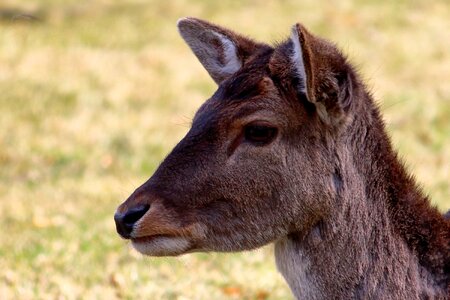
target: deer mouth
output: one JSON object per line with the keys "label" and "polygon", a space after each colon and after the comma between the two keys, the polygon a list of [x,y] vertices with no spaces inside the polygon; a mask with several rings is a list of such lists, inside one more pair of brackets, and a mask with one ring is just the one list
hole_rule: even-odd
{"label": "deer mouth", "polygon": [[131,239],[132,245],[136,250],[142,254],[149,256],[175,256],[183,254],[189,251],[192,247],[191,242],[185,237],[163,234],[157,234],[153,235],[138,237]]}
{"label": "deer mouth", "polygon": [[132,238],[131,239],[133,243],[143,243],[150,242],[156,239],[161,238],[167,238],[174,237],[174,236],[166,234],[157,234],[153,235],[145,236],[140,237]]}

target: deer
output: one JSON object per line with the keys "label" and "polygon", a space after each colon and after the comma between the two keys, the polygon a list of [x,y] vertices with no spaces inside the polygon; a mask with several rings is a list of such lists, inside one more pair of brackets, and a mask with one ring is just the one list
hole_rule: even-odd
{"label": "deer", "polygon": [[197,111],[188,132],[161,163],[151,177],[131,194],[117,209],[114,216],[117,232],[139,252],[149,256],[175,256],[195,252],[230,252],[247,251],[273,243],[276,264],[296,299],[450,299],[450,221],[433,205],[404,165],[393,148],[378,106],[359,74],[334,43],[310,33],[300,22],[293,26],[289,38],[274,45],[258,42],[221,26],[196,18],[189,17],[178,20],[177,27],[181,36],[218,86],[217,90]]}

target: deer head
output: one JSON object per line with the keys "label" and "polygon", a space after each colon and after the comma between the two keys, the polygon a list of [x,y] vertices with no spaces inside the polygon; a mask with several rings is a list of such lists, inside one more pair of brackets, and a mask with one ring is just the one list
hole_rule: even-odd
{"label": "deer head", "polygon": [[201,107],[195,115],[191,129],[160,165],[152,177],[135,191],[117,210],[115,218],[118,233],[124,238],[131,240],[133,246],[141,253],[154,256],[178,255],[195,251],[239,251],[257,248],[295,232],[306,232],[320,220],[329,216],[337,204],[334,197],[339,191],[340,181],[335,154],[340,149],[337,142],[358,105],[354,101],[356,77],[343,55],[331,44],[311,34],[300,24],[294,25],[289,40],[275,46],[259,43],[226,29],[198,19],[184,18],[177,23],[181,35],[218,86],[217,90]]}

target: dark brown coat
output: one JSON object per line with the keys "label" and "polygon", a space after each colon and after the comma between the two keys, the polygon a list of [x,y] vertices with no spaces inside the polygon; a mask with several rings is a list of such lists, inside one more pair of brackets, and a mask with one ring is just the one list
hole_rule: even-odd
{"label": "dark brown coat", "polygon": [[378,109],[357,73],[332,43],[311,35],[300,23],[293,27],[290,39],[274,47],[253,41],[228,30],[198,19],[187,18],[179,21],[178,27],[182,36],[219,87],[195,115],[191,129],[161,164],[152,177],[132,194],[119,208],[115,216],[118,231],[123,237],[131,239],[133,246],[142,253],[155,256],[178,255],[195,251],[242,251],[274,243],[277,265],[297,298],[306,299],[448,299],[450,294],[450,223],[433,207],[399,160],[391,145]]}

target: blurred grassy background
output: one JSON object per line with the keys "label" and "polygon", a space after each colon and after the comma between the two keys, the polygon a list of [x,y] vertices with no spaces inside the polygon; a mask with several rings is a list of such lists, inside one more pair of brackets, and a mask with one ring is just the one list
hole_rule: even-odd
{"label": "blurred grassy background", "polygon": [[173,258],[144,258],[134,252],[116,235],[112,217],[116,206],[151,175],[158,163],[185,133],[195,110],[216,89],[213,82],[178,36],[175,23],[178,18],[189,15],[208,19],[265,41],[280,40],[288,35],[292,24],[300,20],[313,32],[336,41],[358,66],[382,107],[395,145],[441,211],[450,209],[450,37],[450,5],[447,0],[375,1],[326,1],[306,0],[284,1],[194,1],[32,0],[3,0],[0,7],[0,299],[290,299],[290,292],[275,268],[271,246],[251,253],[229,254],[196,254]]}

